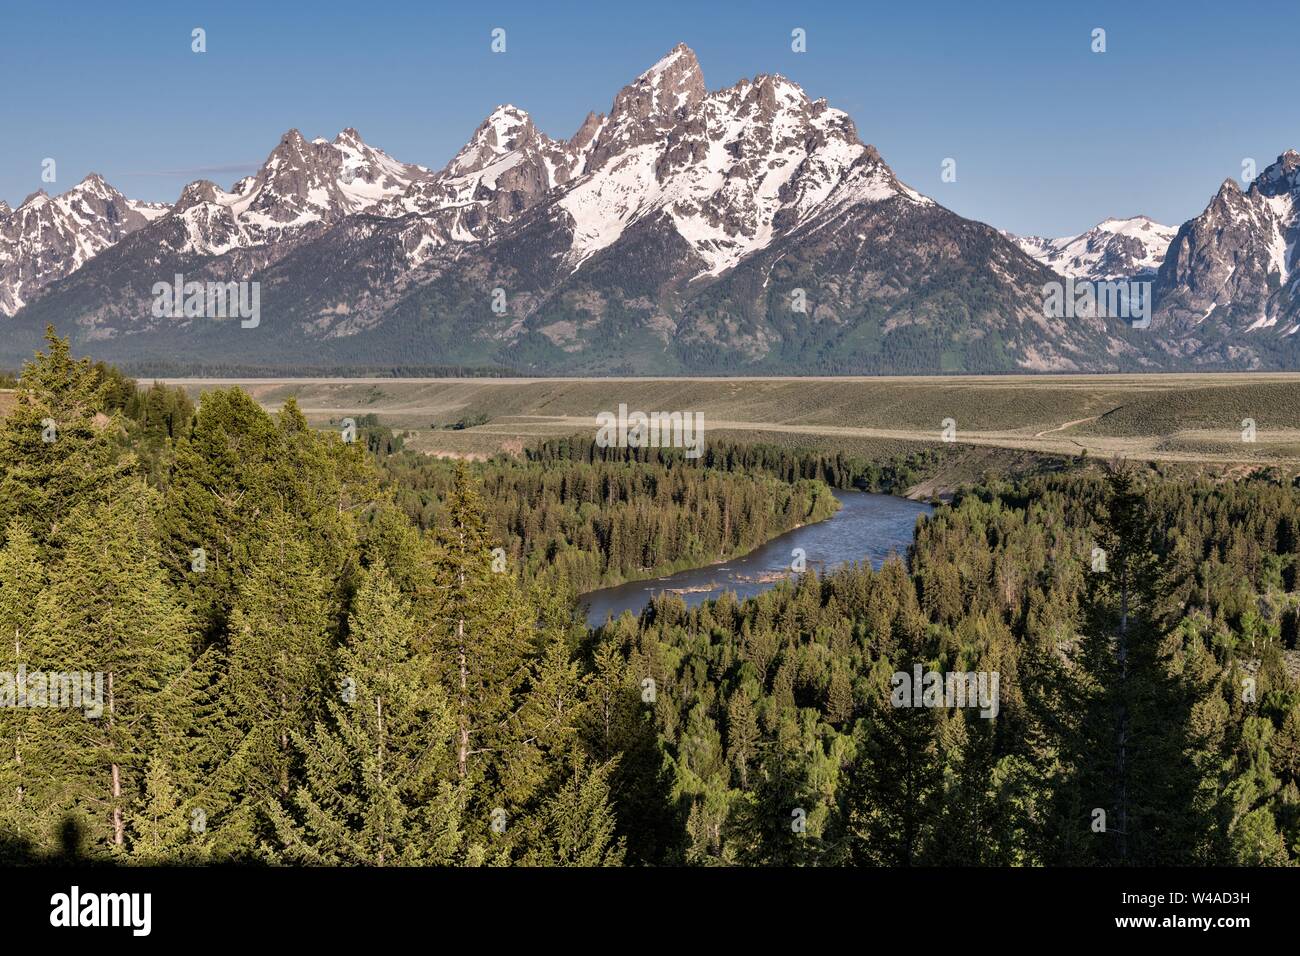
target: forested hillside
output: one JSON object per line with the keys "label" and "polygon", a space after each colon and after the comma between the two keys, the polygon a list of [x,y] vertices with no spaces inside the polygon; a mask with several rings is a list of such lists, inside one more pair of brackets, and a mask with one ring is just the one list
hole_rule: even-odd
{"label": "forested hillside", "polygon": [[[1094,470],[970,492],[919,527],[911,573],[899,563],[800,580],[742,604],[727,599],[689,611],[676,597],[661,598],[639,622],[624,617],[597,644],[618,646],[633,671],[650,673],[658,686],[656,718],[688,816],[685,855],[690,862],[869,864],[1288,864],[1300,857],[1300,690],[1296,680],[1300,493],[1268,479],[1226,484],[1178,483],[1122,470],[1107,478]],[[892,707],[889,677],[918,663],[935,671],[982,671],[1000,674],[1000,709],[992,720],[971,709]],[[1093,572],[1095,546],[1107,551],[1106,571]],[[789,825],[795,809],[807,816],[802,835]]]}
{"label": "forested hillside", "polygon": [[611,806],[610,778],[617,765],[604,756],[591,676],[574,659],[581,632],[562,597],[527,594],[511,573],[494,573],[485,507],[472,477],[463,469],[448,491],[446,523],[424,535],[378,489],[380,479],[362,447],[310,429],[292,405],[273,419],[237,390],[210,393],[168,448],[165,468],[145,468],[156,415],[124,416],[111,402],[112,375],[69,356],[66,342],[51,338],[48,351],[24,372],[16,407],[0,427],[0,512],[6,536],[0,556],[0,632],[5,633],[4,671],[103,673],[107,699],[101,716],[49,706],[47,693],[29,681],[26,705],[1,709],[0,824],[11,861],[69,852],[136,862],[245,860],[312,863],[616,863],[625,855]]}
{"label": "forested hillside", "polygon": [[[598,449],[578,440],[541,444],[523,458],[449,464],[407,454],[373,428],[356,444],[310,427],[293,402],[272,417],[238,389],[207,391],[196,408],[177,390],[141,389],[112,369],[74,358],[55,336],[19,381],[16,405],[0,425],[0,667],[11,690],[0,712],[0,849],[8,863],[77,856],[125,862],[423,865],[1294,863],[1300,855],[1300,689],[1296,682],[1300,597],[1300,489],[1269,473],[1235,481],[1179,480],[1129,466],[1089,467],[967,489],[919,526],[911,562],[801,577],[745,603],[728,598],[690,610],[675,596],[593,632],[583,626],[573,598],[580,588],[740,552],[833,508],[828,486],[896,489],[938,459],[870,462],[762,447],[716,445],[700,460]],[[997,675],[997,707],[897,706],[890,679],[915,668]],[[56,674],[103,675],[103,708],[55,706]]]}

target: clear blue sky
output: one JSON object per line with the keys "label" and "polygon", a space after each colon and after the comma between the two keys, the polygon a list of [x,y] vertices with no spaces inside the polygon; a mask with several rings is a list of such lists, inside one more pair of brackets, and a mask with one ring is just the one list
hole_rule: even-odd
{"label": "clear blue sky", "polygon": [[[649,0],[639,3],[462,3],[317,0],[312,3],[0,1],[0,197],[14,205],[41,185],[41,159],[56,158],[60,192],[94,170],[132,197],[173,201],[188,180],[209,177],[225,187],[264,159],[287,128],[329,138],[348,125],[399,159],[440,168],[495,105],[512,101],[553,137],[571,136],[588,110],[607,111],[616,91],[680,40],[696,49],[710,90],[762,72],[780,72],[853,115],[863,140],[876,146],[902,179],[960,213],[1016,232],[1063,236],[1108,217],[1144,213],[1174,225],[1200,212],[1225,177],[1239,177],[1243,156],[1265,166],[1286,148],[1300,148],[1300,113],[1295,88],[1296,10],[1287,3],[1135,2],[1112,3],[998,2],[689,3]],[[490,53],[490,30],[507,29],[507,53]],[[207,29],[208,53],[191,53],[192,28]],[[1092,28],[1107,29],[1107,53],[1090,52]],[[807,29],[808,52],[791,52],[790,30]],[[944,157],[957,159],[957,182],[939,181]]]}

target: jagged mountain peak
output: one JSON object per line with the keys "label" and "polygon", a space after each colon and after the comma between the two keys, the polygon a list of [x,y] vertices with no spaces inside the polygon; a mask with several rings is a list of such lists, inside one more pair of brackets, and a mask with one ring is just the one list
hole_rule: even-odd
{"label": "jagged mountain peak", "polygon": [[71,191],[89,192],[99,194],[121,195],[121,193],[109,184],[101,174],[91,171],[80,182],[73,186]]}
{"label": "jagged mountain peak", "polygon": [[736,83],[737,88],[750,88],[778,92],[784,90],[790,90],[811,104],[812,101],[798,84],[781,73],[760,73],[751,78],[742,78]]}
{"label": "jagged mountain peak", "polygon": [[1221,183],[1215,195],[1215,199],[1225,199],[1242,195],[1242,189],[1234,178],[1230,177],[1226,177]]}
{"label": "jagged mountain peak", "polygon": [[125,196],[113,186],[99,173],[91,172],[76,184],[52,198],[43,187],[31,193],[19,204],[19,210],[52,202],[60,202],[67,203],[79,200],[91,199],[103,201],[127,201]]}
{"label": "jagged mountain peak", "polygon": [[1266,196],[1274,196],[1300,190],[1300,152],[1293,150],[1287,150],[1278,157],[1275,163],[1269,165],[1251,184],[1251,190],[1259,192]]}
{"label": "jagged mountain peak", "polygon": [[347,146],[360,147],[366,145],[364,140],[357,130],[352,127],[347,127],[338,133],[332,142],[336,146]]}
{"label": "jagged mountain peak", "polygon": [[1011,237],[1025,253],[1062,275],[1093,280],[1107,280],[1152,276],[1159,269],[1170,243],[1177,231],[1175,227],[1166,226],[1143,214],[1130,217],[1106,219],[1081,234],[1056,238],[1046,238],[1035,236]]}
{"label": "jagged mountain peak", "polygon": [[606,114],[591,110],[584,119],[579,128],[569,140],[569,145],[579,149],[585,147],[606,120]]}
{"label": "jagged mountain peak", "polygon": [[61,194],[53,198],[42,188],[27,196],[15,211],[5,205],[0,211],[0,316],[14,313],[50,283],[71,274],[107,248],[164,213],[166,206],[129,200],[94,171]]}
{"label": "jagged mountain peak", "polygon": [[527,112],[510,104],[505,104],[495,108],[473,133],[466,144],[449,163],[443,174],[450,177],[463,176],[483,169],[511,152],[532,144],[543,136],[537,132],[531,119]]}
{"label": "jagged mountain peak", "polygon": [[489,115],[482,125],[487,126],[499,127],[503,126],[508,127],[529,123],[531,119],[527,111],[510,103],[498,105]]}
{"label": "jagged mountain peak", "polygon": [[609,113],[592,144],[590,158],[584,167],[595,169],[616,154],[655,141],[673,127],[677,117],[699,105],[708,95],[700,65],[693,51],[683,43],[679,44],[617,93]]}
{"label": "jagged mountain peak", "polygon": [[1162,318],[1175,328],[1196,329],[1198,336],[1205,336],[1206,321],[1225,338],[1213,347],[1227,359],[1252,346],[1244,334],[1274,332],[1285,339],[1300,331],[1300,154],[1288,149],[1250,183],[1244,193],[1233,179],[1226,180],[1202,213],[1181,226],[1157,279],[1156,291]]}
{"label": "jagged mountain peak", "polygon": [[424,167],[402,163],[366,143],[355,128],[347,127],[331,141],[320,138],[308,141],[296,127],[285,132],[255,174],[237,181],[228,193],[206,179],[186,185],[174,209],[183,219],[184,233],[170,237],[169,244],[186,252],[213,255],[232,250],[288,242],[354,214],[369,211],[404,194],[415,183],[433,175]]}
{"label": "jagged mountain peak", "polygon": [[[659,105],[671,108],[679,108],[688,104],[682,97],[694,96],[697,101],[705,92],[703,74],[697,57],[693,50],[683,42],[679,43],[620,92],[619,97],[631,90],[644,86],[662,100]],[[674,97],[672,102],[663,101],[662,97]]]}
{"label": "jagged mountain peak", "polygon": [[714,92],[706,92],[694,53],[681,44],[618,94],[608,119],[591,114],[573,143],[593,143],[580,175],[558,203],[573,219],[574,243],[565,261],[575,269],[597,252],[616,242],[632,224],[664,215],[696,256],[693,277],[716,276],[767,245],[777,236],[809,220],[821,210],[845,210],[858,203],[901,197],[908,202],[930,202],[898,182],[876,151],[863,145],[849,116],[809,97],[798,84],[779,74],[763,74]]}
{"label": "jagged mountain peak", "polygon": [[183,187],[181,193],[173,207],[173,211],[179,213],[199,204],[208,203],[223,203],[229,195],[222,190],[216,184],[209,180],[196,180]]}

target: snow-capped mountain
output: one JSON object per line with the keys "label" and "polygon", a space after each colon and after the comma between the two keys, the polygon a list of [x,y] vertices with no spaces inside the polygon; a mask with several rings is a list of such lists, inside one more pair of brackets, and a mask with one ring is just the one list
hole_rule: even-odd
{"label": "snow-capped mountain", "polygon": [[[286,132],[257,173],[224,190],[206,180],[187,185],[174,207],[144,211],[121,199],[118,221],[136,217],[22,300],[5,349],[21,356],[47,321],[94,342],[95,353],[120,360],[316,364],[501,364],[527,370],[592,374],[713,371],[849,372],[1051,370],[1164,367],[1192,353],[1105,319],[1054,320],[1043,317],[1043,285],[1062,275],[1102,278],[1148,276],[1160,265],[1173,230],[1143,218],[1108,220],[1081,236],[1057,240],[1018,239],[957,215],[900,181],[847,115],[780,75],[763,75],[710,92],[694,52],[680,44],[616,94],[608,114],[591,113],[570,139],[552,139],[515,105],[497,106],[440,171],[398,161],[347,129],[331,141]],[[261,323],[254,332],[224,320],[152,316],[148,289],[178,273],[197,281],[261,283]],[[1282,179],[1271,167],[1252,189],[1249,254],[1294,264]],[[18,215],[0,209],[3,230]]]}
{"label": "snow-capped mountain", "polygon": [[574,239],[567,258],[576,267],[618,240],[633,223],[664,216],[697,259],[698,270],[688,278],[719,275],[753,252],[766,248],[778,233],[792,229],[825,203],[844,208],[862,199],[881,200],[896,197],[921,205],[932,202],[904,186],[859,141],[850,117],[808,97],[798,86],[781,76],[766,75],[714,93],[707,93],[697,59],[689,49],[681,45],[622,91],[593,139],[585,177],[558,199],[558,207],[572,219]]}
{"label": "snow-capped mountain", "polygon": [[167,206],[127,199],[97,174],[92,174],[61,195],[52,198],[42,190],[27,197],[15,210],[0,201],[0,315],[10,315],[38,296],[47,284],[70,274],[128,234],[167,213]]}
{"label": "snow-capped mountain", "polygon": [[1126,278],[1149,278],[1160,268],[1171,241],[1178,231],[1176,227],[1165,226],[1145,216],[1136,216],[1126,219],[1107,219],[1082,234],[1052,239],[1033,236],[1013,237],[1015,242],[1029,255],[1063,276],[1093,280],[1106,280]]}
{"label": "snow-capped mountain", "polygon": [[307,143],[296,129],[286,133],[257,174],[238,181],[229,192],[204,179],[187,185],[174,206],[127,199],[95,173],[56,199],[37,191],[15,210],[0,209],[0,314],[11,315],[33,299],[51,282],[76,272],[87,262],[138,229],[162,219],[149,239],[163,250],[194,256],[216,256],[238,249],[262,248],[284,254],[290,243],[321,230],[347,216],[360,213],[403,194],[433,174],[419,166],[403,164],[363,142],[355,130],[347,128],[331,142],[320,139]]}
{"label": "snow-capped mountain", "polygon": [[1159,314],[1174,329],[1187,333],[1187,340],[1205,344],[1208,354],[1229,360],[1247,351],[1265,350],[1267,339],[1290,338],[1300,329],[1300,253],[1296,252],[1300,231],[1300,153],[1290,150],[1281,155],[1242,191],[1234,180],[1226,180],[1203,213],[1180,227],[1156,280]]}
{"label": "snow-capped mountain", "polygon": [[[494,111],[443,171],[375,212],[395,217],[410,212],[432,217],[429,235],[434,244],[483,240],[500,234],[501,227],[545,198],[554,200],[553,217],[574,234],[564,258],[574,268],[617,241],[631,224],[665,214],[701,260],[699,275],[717,275],[772,240],[778,215],[784,213],[792,224],[823,199],[865,152],[847,115],[808,98],[798,86],[779,76],[764,76],[716,93],[707,93],[695,53],[681,44],[619,93],[608,116],[592,113],[572,139],[563,143],[538,132],[525,111],[506,105]],[[904,195],[920,203],[930,201],[898,184],[882,165],[849,182],[837,201],[846,201],[854,190]],[[449,224],[444,215],[453,210],[457,218]]]}
{"label": "snow-capped mountain", "polygon": [[496,108],[475,131],[468,142],[439,173],[418,178],[400,195],[390,197],[369,211],[374,215],[394,219],[415,214],[421,219],[407,222],[404,241],[406,265],[413,267],[428,259],[433,250],[450,244],[485,241],[497,235],[521,213],[552,193],[557,186],[567,182],[582,166],[581,150],[573,144],[554,140],[537,130],[527,112],[508,104]]}
{"label": "snow-capped mountain", "polygon": [[308,143],[295,128],[285,134],[256,175],[239,180],[228,193],[206,180],[187,185],[172,210],[172,243],[179,243],[174,251],[208,256],[224,254],[234,249],[273,245],[297,240],[354,214],[361,213],[400,196],[432,175],[423,167],[401,163],[363,142],[355,129],[343,130],[332,142],[319,138]]}

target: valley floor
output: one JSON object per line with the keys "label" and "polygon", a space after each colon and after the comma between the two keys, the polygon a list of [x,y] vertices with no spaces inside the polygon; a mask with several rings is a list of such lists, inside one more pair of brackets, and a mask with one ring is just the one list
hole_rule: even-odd
{"label": "valley floor", "polygon": [[314,424],[330,424],[350,416],[375,415],[380,422],[404,433],[408,447],[435,454],[478,457],[518,450],[537,437],[594,432],[596,414],[626,404],[630,410],[703,412],[707,435],[865,453],[896,453],[943,441],[945,426],[961,446],[1055,455],[1115,457],[1203,466],[1229,471],[1258,466],[1300,467],[1300,373],[1147,374],[1143,375],[789,378],[323,379],[172,379],[194,395],[213,387],[238,385],[271,410],[293,397]]}

